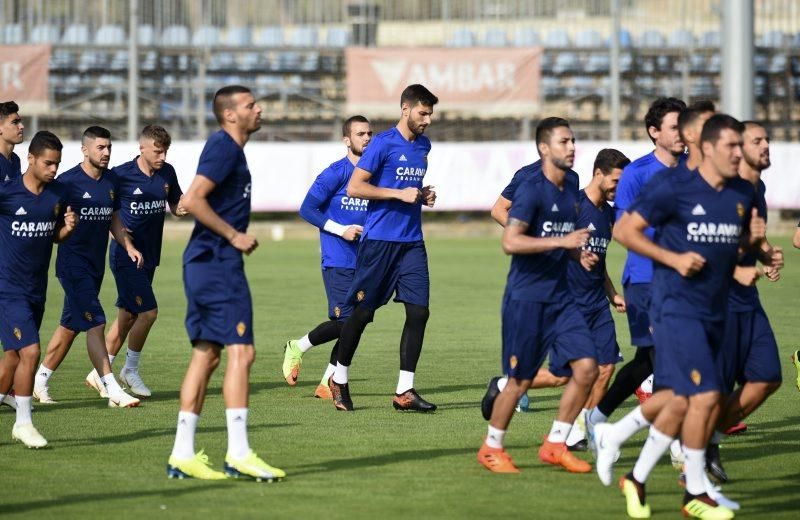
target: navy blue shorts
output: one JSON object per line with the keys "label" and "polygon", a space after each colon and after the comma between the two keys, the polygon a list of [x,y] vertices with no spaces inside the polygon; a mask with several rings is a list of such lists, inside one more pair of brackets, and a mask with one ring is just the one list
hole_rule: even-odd
{"label": "navy blue shorts", "polygon": [[504,298],[502,310],[503,372],[509,376],[521,379],[533,379],[548,353],[551,355],[551,369],[561,372],[569,368],[569,363],[580,358],[595,358],[595,346],[589,334],[587,325],[576,304],[570,300],[552,303],[546,303],[511,299],[508,293]]}
{"label": "navy blue shorts", "polygon": [[44,302],[31,301],[25,298],[15,297],[2,297],[2,304],[0,308],[0,340],[4,351],[14,350],[18,351],[26,347],[40,342],[39,331],[44,313]]}
{"label": "navy blue shorts", "polygon": [[626,313],[628,321],[632,346],[639,347],[649,347],[654,345],[654,341],[652,333],[649,311],[651,300],[651,284],[625,284],[623,287],[627,310]]}
{"label": "navy blue shorts", "polygon": [[91,276],[84,272],[82,276],[74,276],[58,278],[65,293],[64,304],[60,322],[62,326],[74,332],[83,332],[106,323],[106,318],[99,297],[100,288],[102,283],[102,277]]}
{"label": "navy blue shorts", "polygon": [[118,266],[111,262],[110,267],[115,280],[118,294],[115,306],[124,309],[133,314],[139,314],[158,308],[152,285],[155,273],[155,268],[137,268],[133,262]]}
{"label": "navy blue shorts", "polygon": [[355,269],[332,267],[323,267],[322,274],[324,285],[328,303],[328,318],[343,321],[352,314],[353,306],[348,302],[347,297],[349,291],[354,277]]}
{"label": "navy blue shorts", "polygon": [[[595,357],[599,365],[615,364],[623,360],[616,338],[614,321],[608,306],[588,311],[579,305],[578,310],[582,313],[595,348]],[[572,375],[572,371],[568,363],[559,357],[559,353],[551,352],[549,356],[549,366],[550,372],[559,377],[568,377]]]}
{"label": "navy blue shorts", "polygon": [[709,321],[682,316],[660,315],[654,329],[655,349],[654,372],[654,387],[672,389],[676,395],[689,396],[705,392],[722,390],[722,377],[717,358],[721,349],[725,325],[723,321]]}
{"label": "navy blue shorts", "polygon": [[200,341],[206,341],[222,346],[238,344],[252,345],[254,342],[252,300],[242,261],[224,261],[196,259],[184,264],[183,275],[187,306],[185,325],[189,337],[193,345]]}
{"label": "navy blue shorts", "polygon": [[731,394],[736,383],[743,384],[747,382],[782,382],[782,377],[778,346],[772,328],[762,307],[752,311],[740,312],[729,312],[726,320],[724,341],[718,359],[723,377],[723,391]]}
{"label": "navy blue shorts", "polygon": [[353,282],[347,296],[347,301],[352,304],[360,304],[374,310],[386,304],[394,293],[396,301],[428,307],[430,286],[427,256],[424,241],[408,242],[394,242],[365,239],[359,245]]}

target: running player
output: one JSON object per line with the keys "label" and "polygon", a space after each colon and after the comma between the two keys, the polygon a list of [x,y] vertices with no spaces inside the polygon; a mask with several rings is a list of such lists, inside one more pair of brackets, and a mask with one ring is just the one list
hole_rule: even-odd
{"label": "running player", "polygon": [[0,340],[5,354],[0,361],[0,396],[5,396],[13,384],[17,402],[16,421],[12,430],[12,437],[30,448],[40,448],[47,445],[47,441],[32,424],[31,405],[34,375],[40,352],[39,328],[43,317],[50,261],[53,243],[66,239],[74,230],[77,220],[76,215],[67,204],[64,191],[57,183],[53,183],[61,158],[62,144],[54,134],[44,131],[37,133],[31,141],[28,152],[28,169],[22,178],[14,178],[0,188],[0,253],[3,265],[15,268],[0,270]]}
{"label": "running player", "polygon": [[[655,381],[658,392],[616,424],[596,424],[595,435],[598,450],[597,472],[604,485],[611,485],[614,458],[621,444],[637,431],[651,424],[650,433],[633,470],[619,481],[626,498],[629,516],[638,518],[650,517],[650,510],[645,501],[644,483],[660,457],[680,433],[685,459],[686,489],[682,511],[684,515],[699,518],[733,518],[733,512],[713,500],[707,493],[705,474],[705,450],[709,433],[707,425],[713,410],[719,401],[721,383],[716,362],[724,330],[726,300],[740,248],[759,249],[765,235],[765,224],[756,207],[756,195],[752,185],[738,176],[743,125],[728,115],[716,114],[705,123],[700,140],[704,160],[698,170],[690,171],[684,166],[654,178],[615,227],[614,238],[626,247],[654,260],[653,301],[651,309],[656,346]],[[653,240],[647,236],[649,226],[657,229]]]}
{"label": "running player", "polygon": [[[286,475],[282,470],[269,466],[249,446],[247,431],[250,369],[255,357],[253,327],[252,299],[244,270],[242,253],[251,254],[258,245],[256,237],[247,233],[251,209],[251,176],[243,148],[261,125],[261,110],[250,90],[234,84],[217,90],[213,100],[213,110],[221,129],[210,136],[200,156],[197,174],[183,200],[183,205],[197,220],[183,258],[185,291],[188,302],[186,329],[193,347],[189,366],[180,391],[180,408],[174,445],[167,467],[169,478],[193,478],[211,480],[245,477],[258,481],[280,479]],[[194,452],[195,431],[204,402],[209,379],[220,362],[223,347],[227,352],[227,365],[223,385],[228,436],[228,448],[223,472],[212,470],[203,451]]]}
{"label": "running player", "polygon": [[96,370],[93,378],[87,378],[86,383],[107,399],[110,407],[136,407],[140,401],[124,392],[113,375],[105,347],[104,335],[106,319],[98,297],[105,270],[105,253],[110,232],[119,243],[125,244],[125,250],[132,261],[141,267],[142,255],[134,246],[119,216],[119,202],[116,176],[107,169],[111,151],[111,134],[107,129],[93,125],[84,131],[82,142],[83,161],[59,176],[56,182],[64,188],[68,204],[79,212],[81,224],[69,239],[59,245],[56,262],[56,274],[65,292],[64,306],[60,322],[48,345],[45,358],[38,370],[37,381],[45,386],[34,387],[34,395],[41,403],[54,403],[48,392],[42,392],[53,373],[64,359],[78,334],[85,331],[89,357]]}
{"label": "running player", "polygon": [[[722,375],[722,392],[727,395],[717,428],[707,449],[707,471],[720,482],[727,482],[728,476],[720,460],[719,445],[724,439],[726,431],[751,414],[773,393],[780,387],[782,376],[777,342],[765,312],[761,304],[758,291],[754,283],[752,270],[737,268],[730,290],[724,340],[719,357]],[[766,219],[765,185],[761,178],[762,172],[770,167],[769,137],[764,126],[748,120],[744,125],[742,159],[739,169],[739,176],[754,185],[760,214]],[[776,281],[780,276],[778,268],[784,263],[780,247],[773,247],[765,240],[762,245],[763,249],[774,251],[779,257],[774,260],[773,266],[763,268],[769,280]],[[739,265],[756,266],[756,254],[747,254]],[[741,385],[734,393],[734,387],[737,382]]]}
{"label": "running player", "polygon": [[22,143],[24,136],[24,127],[21,116],[19,114],[19,106],[13,101],[0,103],[0,182],[5,182],[20,177],[22,173],[21,168],[21,162],[19,157],[14,151],[14,146]]}
{"label": "running player", "polygon": [[[653,268],[651,259],[629,250],[624,267],[622,281],[632,344],[638,348],[633,359],[620,369],[614,381],[599,404],[587,414],[587,427],[590,437],[593,425],[605,421],[639,386],[653,371],[653,342],[648,314],[649,303],[651,299],[650,290]],[[684,146],[678,128],[678,114],[687,107],[684,102],[675,98],[659,98],[651,104],[644,120],[647,134],[655,146],[654,151],[634,161],[624,169],[614,202],[618,220],[639,196],[643,187],[660,171],[677,166],[684,157]],[[648,236],[653,237],[653,230],[649,229]]]}
{"label": "running player", "polygon": [[353,405],[349,392],[348,371],[362,334],[377,309],[386,304],[395,292],[395,300],[405,304],[406,319],[400,342],[400,374],[392,404],[395,409],[428,412],[436,411],[436,406],[422,398],[414,388],[415,371],[421,353],[425,329],[429,314],[429,277],[426,250],[422,235],[421,218],[421,205],[434,206],[436,194],[432,186],[423,186],[431,144],[423,134],[429,125],[438,98],[422,85],[409,85],[403,92],[400,101],[402,117],[395,127],[376,136],[356,165],[347,188],[348,196],[370,201],[356,263],[356,269],[347,302],[355,305],[352,315],[342,327],[335,371],[329,382],[335,407],[339,410],[352,411]]}
{"label": "running player", "polygon": [[111,240],[109,248],[109,265],[115,280],[118,293],[117,305],[118,313],[106,336],[106,346],[111,363],[128,337],[128,348],[125,364],[119,374],[120,381],[129,387],[132,393],[138,396],[148,397],[152,394],[139,375],[139,365],[140,355],[149,333],[157,317],[158,307],[152,286],[156,269],[160,261],[165,213],[167,205],[173,215],[181,217],[187,214],[180,202],[182,194],[174,168],[165,160],[172,138],[163,127],[149,124],[142,131],[139,137],[140,155],[130,161],[111,169],[117,178],[121,220],[126,229],[131,233],[135,247],[143,254],[144,262],[141,268],[131,261],[116,240]]}
{"label": "running player", "polygon": [[575,230],[578,201],[578,189],[566,181],[566,172],[574,162],[575,151],[573,134],[566,119],[548,117],[537,126],[536,143],[542,162],[541,172],[520,183],[515,193],[503,237],[503,251],[513,256],[502,307],[503,323],[502,327],[504,372],[509,376],[507,384],[494,403],[487,438],[478,453],[478,461],[491,472],[514,473],[520,472],[503,448],[503,439],[519,398],[528,388],[548,352],[572,369],[572,376],[563,393],[556,418],[539,451],[539,457],[543,462],[561,466],[571,472],[585,473],[591,471],[591,466],[567,451],[566,440],[573,423],[586,399],[598,374],[594,346],[585,321],[569,292],[566,277],[568,251],[580,256],[579,249],[587,245],[590,233],[588,229]]}
{"label": "running player", "polygon": [[[369,122],[364,116],[356,115],[347,119],[342,126],[343,142],[347,149],[345,157],[327,167],[316,179],[306,196],[300,208],[300,216],[320,230],[321,259],[323,280],[328,301],[328,320],[320,324],[300,339],[287,341],[282,369],[283,375],[290,387],[295,385],[301,368],[303,354],[314,346],[338,339],[343,323],[351,313],[353,307],[345,300],[355,271],[357,240],[362,231],[368,205],[368,201],[348,196],[346,190],[354,168],[373,135]],[[329,364],[314,394],[316,398],[332,399],[327,381],[334,372],[338,348],[338,341],[332,350]]]}

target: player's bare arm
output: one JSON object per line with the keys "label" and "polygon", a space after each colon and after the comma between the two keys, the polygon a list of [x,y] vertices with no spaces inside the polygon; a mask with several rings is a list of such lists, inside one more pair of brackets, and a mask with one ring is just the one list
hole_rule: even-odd
{"label": "player's bare arm", "polygon": [[559,249],[578,249],[584,246],[588,240],[589,234],[588,229],[577,230],[562,237],[532,237],[524,234],[530,225],[518,219],[510,218],[504,230],[502,244],[503,249],[506,254],[536,254]]}
{"label": "player's bare arm", "polygon": [[798,227],[795,231],[792,241],[793,245],[793,247],[800,249],[800,227]]}
{"label": "player's bare arm", "polygon": [[422,194],[421,190],[413,187],[402,189],[383,188],[372,185],[369,181],[371,178],[372,174],[360,168],[356,167],[348,184],[347,191],[348,196],[369,200],[398,200],[410,204],[414,204],[420,201]]}
{"label": "player's bare arm", "polygon": [[508,219],[508,215],[511,207],[511,201],[500,195],[491,210],[491,217],[499,224],[504,227]]}
{"label": "player's bare arm", "polygon": [[170,211],[174,216],[179,217],[184,217],[189,213],[183,204],[184,195],[182,195],[178,202],[175,206],[170,205]]}
{"label": "player's bare arm", "polygon": [[668,250],[657,245],[645,235],[645,231],[649,224],[640,213],[633,213],[625,213],[614,227],[613,234],[614,239],[628,249],[674,269],[683,277],[691,277],[701,270],[705,264],[705,258],[698,253],[690,251],[683,253],[678,253]]}
{"label": "player's bare arm", "polygon": [[71,207],[67,206],[64,216],[63,221],[58,224],[55,234],[54,242],[59,243],[67,239],[72,234],[76,227],[78,222],[78,217]]}
{"label": "player's bare arm", "polygon": [[239,232],[222,219],[211,207],[208,202],[208,197],[215,187],[216,183],[199,173],[194,179],[188,191],[183,195],[183,205],[196,219],[213,232],[229,241],[232,246],[248,255],[254,251],[258,245],[257,239],[251,235]]}
{"label": "player's bare arm", "polygon": [[613,282],[608,273],[606,268],[604,275],[605,279],[604,284],[604,291],[609,302],[616,312],[625,313],[627,309],[624,297],[617,292]]}
{"label": "player's bare arm", "polygon": [[115,240],[125,249],[130,259],[140,268],[143,266],[144,260],[142,255],[135,247],[128,231],[124,226],[119,216],[119,211],[115,211],[112,216],[110,228],[110,231]]}

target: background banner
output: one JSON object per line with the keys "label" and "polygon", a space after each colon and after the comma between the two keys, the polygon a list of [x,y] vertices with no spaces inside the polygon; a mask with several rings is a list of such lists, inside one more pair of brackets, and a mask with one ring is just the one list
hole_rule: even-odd
{"label": "background banner", "polygon": [[21,116],[45,113],[49,107],[48,87],[49,73],[49,61],[52,48],[48,45],[0,45],[0,101],[15,101],[21,106]]}

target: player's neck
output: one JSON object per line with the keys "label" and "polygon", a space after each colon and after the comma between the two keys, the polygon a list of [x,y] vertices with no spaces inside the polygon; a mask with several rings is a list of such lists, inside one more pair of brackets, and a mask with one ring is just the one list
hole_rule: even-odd
{"label": "player's neck", "polygon": [[361,156],[354,154],[349,148],[346,156],[347,158],[353,166],[356,166]]}
{"label": "player's neck", "polygon": [[718,191],[722,190],[726,184],[727,180],[723,175],[719,173],[713,165],[704,161],[699,167],[698,171],[700,175],[709,186]]}
{"label": "player's neck", "polygon": [[746,180],[755,186],[760,181],[761,175],[761,171],[753,168],[743,160],[740,162],[739,176]]}
{"label": "player's neck", "polygon": [[566,174],[566,171],[560,168],[549,161],[544,161],[542,165],[542,172],[547,179],[554,184],[559,188],[563,188],[565,178]]}
{"label": "player's neck", "polygon": [[102,169],[98,168],[91,164],[88,160],[84,160],[81,164],[81,168],[87,175],[96,180],[102,176]]}
{"label": "player's neck", "polygon": [[671,168],[677,166],[679,159],[679,157],[675,155],[670,151],[658,146],[656,146],[654,153],[655,157],[666,167]]}
{"label": "player's neck", "polygon": [[30,171],[29,168],[23,175],[22,180],[23,184],[27,190],[35,194],[35,195],[39,195],[43,190],[46,184],[35,177]]}
{"label": "player's neck", "polygon": [[242,149],[249,140],[250,134],[235,127],[231,125],[222,126],[222,130],[228,134]]}
{"label": "player's neck", "polygon": [[598,184],[594,182],[594,179],[599,177],[594,177],[592,182],[589,183],[584,189],[586,196],[592,203],[596,207],[600,207],[607,202],[606,198],[605,198],[603,193]]}
{"label": "player's neck", "polygon": [[155,169],[151,167],[148,163],[144,161],[142,156],[140,155],[136,161],[138,167],[143,173],[149,177],[153,175]]}
{"label": "player's neck", "polygon": [[0,140],[0,152],[6,159],[10,160],[12,154],[15,146],[13,143],[9,143],[5,141]]}
{"label": "player's neck", "polygon": [[701,165],[702,161],[702,154],[699,148],[693,146],[689,146],[689,153],[686,162],[686,167],[690,170],[695,170]]}
{"label": "player's neck", "polygon": [[401,119],[396,126],[396,128],[401,135],[402,135],[405,140],[410,142],[415,140],[416,136],[410,129],[408,126],[407,121]]}

